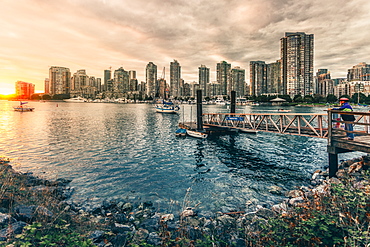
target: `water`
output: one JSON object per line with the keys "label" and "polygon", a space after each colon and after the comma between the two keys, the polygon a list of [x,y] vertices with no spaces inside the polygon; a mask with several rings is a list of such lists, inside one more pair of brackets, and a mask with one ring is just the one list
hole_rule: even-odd
{"label": "water", "polygon": [[[189,138],[176,138],[174,134],[180,121],[196,120],[196,106],[183,105],[179,115],[165,115],[156,113],[152,105],[140,104],[75,103],[53,102],[30,102],[36,108],[35,112],[15,112],[11,109],[17,102],[0,101],[0,156],[6,156],[12,159],[11,165],[17,170],[33,173],[47,179],[65,178],[72,179],[71,185],[76,189],[72,199],[76,201],[81,201],[87,198],[102,200],[113,197],[126,200],[139,201],[152,201],[159,210],[179,210],[186,196],[186,205],[193,206],[199,204],[198,208],[202,210],[218,211],[224,208],[242,209],[246,203],[272,204],[280,201],[283,196],[270,192],[276,185],[286,191],[307,184],[313,172],[327,165],[326,140],[322,139],[265,133],[222,135],[211,136],[205,140]],[[261,112],[273,110],[278,107],[261,107],[237,106],[237,112]],[[227,106],[205,105],[202,112],[228,112]],[[322,112],[323,108],[291,107],[292,112]],[[361,153],[340,154],[339,159],[347,159],[360,156]]]}

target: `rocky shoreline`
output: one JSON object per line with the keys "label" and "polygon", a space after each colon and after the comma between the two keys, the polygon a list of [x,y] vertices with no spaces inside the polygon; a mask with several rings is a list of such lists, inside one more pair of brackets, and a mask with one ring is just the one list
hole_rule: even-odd
{"label": "rocky shoreline", "polygon": [[[95,227],[89,231],[87,236],[95,246],[139,246],[144,243],[148,246],[192,246],[197,246],[196,242],[201,243],[205,246],[246,246],[246,235],[258,234],[259,225],[271,218],[283,214],[291,207],[295,207],[311,196],[316,193],[326,193],[331,183],[340,183],[341,178],[349,174],[354,176],[364,170],[368,170],[370,166],[370,156],[365,156],[343,162],[339,166],[337,178],[328,178],[328,171],[317,171],[312,175],[311,184],[286,193],[286,199],[277,205],[263,206],[250,203],[244,211],[216,212],[201,212],[189,207],[183,209],[181,213],[177,215],[169,213],[159,213],[151,202],[134,203],[127,201],[112,199],[105,200],[101,203],[91,200],[87,200],[82,203],[74,203],[70,198],[74,189],[67,186],[70,181],[63,179],[59,179],[55,181],[50,181],[38,178],[29,173],[19,173],[13,170],[9,164],[0,164],[12,176],[21,177],[25,182],[26,189],[38,193],[52,195],[62,212],[75,216],[80,216],[89,220]],[[25,226],[32,224],[40,216],[51,220],[57,214],[44,205],[33,204],[29,202],[24,204],[15,202],[9,195],[0,191],[0,245],[5,246],[13,240],[16,235],[21,233]],[[368,181],[356,181],[356,186],[370,188]]]}

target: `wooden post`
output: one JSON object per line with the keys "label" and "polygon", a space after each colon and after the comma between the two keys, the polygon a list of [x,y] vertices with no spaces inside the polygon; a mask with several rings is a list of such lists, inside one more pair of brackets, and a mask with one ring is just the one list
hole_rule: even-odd
{"label": "wooden post", "polygon": [[338,155],[337,153],[333,154],[334,153],[329,153],[329,178],[336,177],[336,174],[338,170]]}
{"label": "wooden post", "polygon": [[230,113],[235,113],[236,103],[236,93],[235,91],[231,91],[231,102]]}
{"label": "wooden post", "polygon": [[203,115],[202,110],[202,90],[197,90],[197,129],[198,131],[202,131],[203,130],[202,113]]}

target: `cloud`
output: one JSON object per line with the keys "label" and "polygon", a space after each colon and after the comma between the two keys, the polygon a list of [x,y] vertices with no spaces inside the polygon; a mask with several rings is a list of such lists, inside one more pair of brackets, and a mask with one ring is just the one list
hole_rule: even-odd
{"label": "cloud", "polygon": [[276,61],[280,56],[280,39],[287,32],[304,32],[315,35],[315,72],[319,68],[328,68],[334,77],[345,76],[347,69],[361,62],[370,62],[370,48],[368,44],[370,15],[370,0],[312,0],[304,1],[282,0],[239,1],[231,0],[190,0],[186,1],[164,0],[68,0],[58,1],[36,0],[2,0],[0,27],[0,68],[14,68],[9,72],[13,81],[21,76],[23,80],[36,83],[38,89],[43,89],[43,79],[48,76],[48,69],[51,65],[70,67],[72,73],[79,69],[86,69],[88,74],[102,78],[104,69],[123,67],[127,70],[136,70],[139,81],[145,80],[145,66],[151,61],[157,64],[159,73],[175,59],[179,61],[185,81],[197,81],[198,67],[203,64],[211,68],[211,80],[215,80],[216,63],[223,60],[246,69],[247,81],[249,77],[249,61],[254,60],[262,60],[268,63]]}

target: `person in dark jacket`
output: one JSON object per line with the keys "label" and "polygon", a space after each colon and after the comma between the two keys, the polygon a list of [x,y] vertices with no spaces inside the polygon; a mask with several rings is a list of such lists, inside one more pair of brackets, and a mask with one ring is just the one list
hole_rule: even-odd
{"label": "person in dark jacket", "polygon": [[[341,105],[339,108],[334,108],[331,110],[337,110],[349,112],[352,112],[353,110],[349,103],[348,104],[349,99],[347,98],[340,98],[339,101]],[[343,115],[345,114],[341,115],[343,121],[348,121],[353,122],[355,119],[356,118],[352,115]],[[351,123],[345,123],[345,130],[349,131],[353,131],[353,124]],[[354,133],[346,132],[346,133],[348,140],[354,140]]]}

